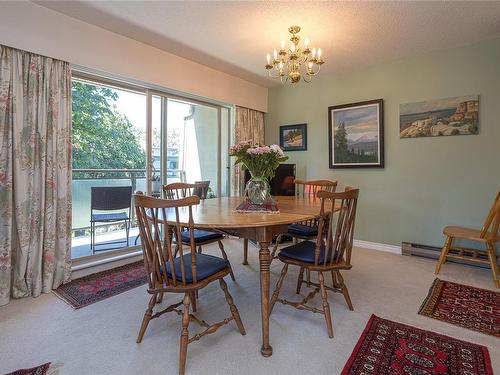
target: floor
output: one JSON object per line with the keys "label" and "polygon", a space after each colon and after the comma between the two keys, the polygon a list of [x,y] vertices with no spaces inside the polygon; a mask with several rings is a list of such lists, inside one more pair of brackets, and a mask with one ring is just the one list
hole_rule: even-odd
{"label": "floor", "polygon": [[[126,247],[126,239],[127,239],[125,230],[121,230],[108,233],[100,234],[96,235],[96,253],[101,253],[109,250],[113,250]],[[91,240],[90,236],[72,238],[72,259],[74,259],[86,256],[92,255],[91,247],[90,244]],[[140,244],[139,231],[137,227],[131,229],[129,235],[129,245],[133,246],[136,244]],[[114,243],[108,243],[110,242],[116,242]]]}
{"label": "floor", "polygon": [[[250,245],[250,266],[242,266],[242,243],[237,240],[225,240],[226,248],[235,270],[237,282],[227,281],[246,327],[247,335],[241,336],[233,323],[222,327],[218,332],[190,345],[186,370],[188,374],[339,374],[372,313],[387,318],[487,346],[490,352],[494,371],[500,373],[500,340],[416,314],[434,278],[435,261],[355,248],[353,254],[353,270],[344,273],[355,308],[354,313],[348,310],[341,295],[330,295],[334,321],[335,339],[328,338],[322,316],[296,310],[288,306],[277,305],[270,320],[271,344],[275,351],[271,358],[263,358],[260,354],[261,341],[258,250]],[[50,361],[60,365],[60,374],[177,374],[178,364],[180,321],[178,315],[168,314],[152,321],[141,344],[136,344],[135,340],[148,299],[145,287],[140,287],[76,311],[52,294],[47,294],[35,299],[18,300],[0,309],[0,374],[24,367],[29,367]],[[489,270],[452,264],[446,264],[440,278],[490,289],[494,288]],[[200,293],[199,316],[211,323],[229,315],[229,310],[218,286],[215,282]],[[293,297],[297,272],[292,267],[283,287],[285,294]],[[277,260],[272,265],[273,288],[281,267]],[[218,253],[214,247],[205,249],[207,253]],[[170,296],[164,303],[177,300],[177,296]]]}

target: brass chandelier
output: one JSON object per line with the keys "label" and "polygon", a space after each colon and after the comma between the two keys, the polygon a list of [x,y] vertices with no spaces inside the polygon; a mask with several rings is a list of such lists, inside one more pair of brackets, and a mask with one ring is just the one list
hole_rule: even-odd
{"label": "brass chandelier", "polygon": [[311,82],[313,76],[318,74],[324,61],[322,58],[322,53],[321,48],[314,48],[310,49],[308,37],[305,39],[303,48],[299,44],[301,38],[297,35],[301,30],[300,26],[292,26],[287,30],[292,34],[289,47],[286,48],[285,41],[281,40],[281,45],[279,51],[275,49],[272,57],[268,52],[266,57],[267,63],[265,66],[269,78],[278,79],[283,83],[289,82],[293,84],[300,82],[301,78],[307,83]]}

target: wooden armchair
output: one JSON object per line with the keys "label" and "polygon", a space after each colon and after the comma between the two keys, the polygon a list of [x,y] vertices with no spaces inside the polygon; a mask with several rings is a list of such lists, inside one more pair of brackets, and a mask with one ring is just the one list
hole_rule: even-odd
{"label": "wooden armchair", "polygon": [[[499,231],[500,221],[500,191],[499,191],[481,230],[452,226],[445,227],[443,232],[447,237],[434,273],[438,274],[443,264],[449,259],[455,259],[471,261],[481,264],[489,264],[491,268],[496,288],[500,288],[498,264],[494,244],[500,241]],[[486,250],[480,250],[453,246],[454,239],[462,239],[475,241],[484,244]]]}
{"label": "wooden armchair", "polygon": [[[191,196],[198,196],[202,201],[206,198],[208,190],[209,181],[202,181],[204,182],[188,183],[181,183],[183,182],[169,184],[163,186],[164,197],[167,199],[179,199]],[[225,237],[222,233],[206,230],[194,229],[193,233],[196,245],[199,253],[202,253],[202,246],[217,242],[222,255],[225,260],[229,260],[225,251],[222,241]],[[188,246],[190,239],[190,232],[185,229],[181,233],[181,239],[184,244]],[[235,277],[231,267],[230,276],[234,282]]]}
{"label": "wooden armchair", "polygon": [[[199,204],[200,199],[196,195],[180,199],[170,200],[149,197],[140,193],[134,195],[134,199],[144,259],[144,264],[148,278],[148,292],[151,297],[143,319],[137,339],[137,343],[141,342],[150,320],[158,317],[167,312],[175,312],[182,317],[182,325],[180,337],[180,350],[179,375],[185,374],[185,369],[188,345],[204,336],[215,332],[222,326],[234,320],[242,336],[246,333],[237,308],[234,303],[223,278],[231,272],[228,260],[209,255],[197,253],[195,244],[192,206]],[[198,290],[218,280],[231,312],[231,316],[217,323],[211,325],[193,315],[190,311],[196,312],[196,300],[195,295]],[[189,239],[186,253],[184,249],[184,241],[173,241],[180,238],[183,228],[179,222],[179,213],[181,209],[189,211]],[[153,314],[153,309],[157,303],[161,302],[164,293],[180,293],[184,296],[182,301],[171,305]],[[195,322],[205,329],[189,338],[189,322]],[[169,225],[165,219],[168,211],[173,211],[177,219],[175,224]],[[177,252],[178,256],[173,255]]]}
{"label": "wooden armchair", "polygon": [[[329,337],[333,338],[333,328],[330,309],[327,297],[327,290],[342,293],[350,310],[353,310],[348,290],[340,273],[341,270],[351,270],[351,256],[353,244],[353,237],[358,196],[360,190],[347,188],[345,192],[334,193],[336,192],[319,191],[317,196],[321,201],[320,218],[318,228],[318,234],[315,242],[306,240],[281,249],[278,258],[284,264],[271,300],[270,311],[272,311],[276,302],[292,306],[298,309],[323,314],[325,319]],[[318,273],[318,283],[310,283],[315,289],[300,301],[294,302],[279,298],[280,290],[290,265],[300,267],[301,273],[297,286],[297,293],[301,285],[304,269]],[[306,304],[319,292],[323,301],[322,310]],[[332,287],[325,285],[324,273],[331,273],[333,283]],[[333,214],[336,202],[340,203],[338,210]],[[331,203],[331,209],[327,208]],[[333,212],[329,216],[327,212]]]}

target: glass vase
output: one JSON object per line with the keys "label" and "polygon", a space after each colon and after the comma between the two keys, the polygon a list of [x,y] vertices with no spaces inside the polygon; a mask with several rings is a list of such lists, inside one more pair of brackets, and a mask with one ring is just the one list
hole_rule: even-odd
{"label": "glass vase", "polygon": [[270,187],[268,182],[266,178],[262,177],[251,177],[249,181],[247,182],[245,192],[250,202],[251,203],[257,205],[263,205],[267,201],[270,196]]}

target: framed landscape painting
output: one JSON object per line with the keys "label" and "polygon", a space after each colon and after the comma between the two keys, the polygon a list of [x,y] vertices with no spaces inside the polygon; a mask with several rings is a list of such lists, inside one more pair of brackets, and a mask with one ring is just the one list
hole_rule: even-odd
{"label": "framed landscape painting", "polygon": [[296,124],[292,125],[280,126],[280,145],[284,151],[303,151],[307,150],[307,124]]}
{"label": "framed landscape painting", "polygon": [[329,107],[328,111],[329,119],[329,168],[364,168],[368,167],[383,168],[384,164],[383,99],[377,99],[369,101],[333,106]]}
{"label": "framed landscape painting", "polygon": [[478,121],[479,99],[478,95],[473,95],[410,103],[400,105],[400,138],[430,137],[456,135],[465,135],[478,134]]}

